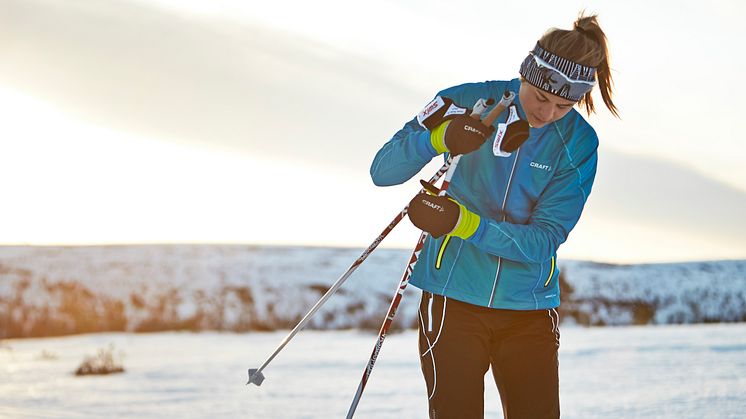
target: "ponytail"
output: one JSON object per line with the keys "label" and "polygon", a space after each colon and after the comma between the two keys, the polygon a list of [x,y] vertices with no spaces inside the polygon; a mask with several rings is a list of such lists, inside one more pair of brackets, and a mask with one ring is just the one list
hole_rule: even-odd
{"label": "ponytail", "polygon": [[[583,65],[595,67],[598,86],[604,103],[609,110],[614,116],[619,117],[617,108],[612,99],[613,82],[609,64],[609,55],[606,36],[597,21],[597,15],[585,16],[582,13],[574,23],[572,30],[550,29],[539,41],[541,47],[558,55]],[[590,90],[579,100],[579,105],[584,107],[589,115],[596,112]]]}

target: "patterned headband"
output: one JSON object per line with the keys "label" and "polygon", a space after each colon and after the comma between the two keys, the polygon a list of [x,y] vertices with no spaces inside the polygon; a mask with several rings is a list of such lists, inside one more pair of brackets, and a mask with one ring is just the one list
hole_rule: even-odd
{"label": "patterned headband", "polygon": [[520,74],[532,85],[550,93],[572,101],[578,101],[594,87],[596,68],[582,65],[543,49],[538,43],[522,63],[520,69]]}

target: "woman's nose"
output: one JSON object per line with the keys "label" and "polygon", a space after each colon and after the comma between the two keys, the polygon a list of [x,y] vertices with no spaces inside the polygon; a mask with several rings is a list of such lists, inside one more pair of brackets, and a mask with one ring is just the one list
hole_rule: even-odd
{"label": "woman's nose", "polygon": [[551,120],[553,116],[553,106],[549,106],[545,105],[539,108],[538,116],[543,120],[541,121],[547,122]]}

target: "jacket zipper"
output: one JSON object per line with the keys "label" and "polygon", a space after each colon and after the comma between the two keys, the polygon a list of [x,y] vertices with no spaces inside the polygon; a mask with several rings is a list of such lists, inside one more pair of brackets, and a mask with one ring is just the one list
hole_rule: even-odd
{"label": "jacket zipper", "polygon": [[549,275],[544,285],[545,289],[548,286],[552,279],[555,269],[555,258],[553,255],[551,258],[551,266]]}
{"label": "jacket zipper", "polygon": [[446,248],[450,241],[451,237],[451,236],[446,235],[439,249],[435,265],[435,269],[440,269],[442,261],[443,256]]}
{"label": "jacket zipper", "polygon": [[[506,188],[506,190],[502,206],[502,212],[503,214],[502,219],[503,223],[506,219],[505,208],[506,208],[507,200],[512,182],[513,177],[519,156],[520,148],[515,152],[515,157],[508,182]],[[489,301],[488,307],[492,307],[494,300],[501,270],[501,265],[502,257],[498,257],[498,264],[497,268],[494,282],[493,287]]]}

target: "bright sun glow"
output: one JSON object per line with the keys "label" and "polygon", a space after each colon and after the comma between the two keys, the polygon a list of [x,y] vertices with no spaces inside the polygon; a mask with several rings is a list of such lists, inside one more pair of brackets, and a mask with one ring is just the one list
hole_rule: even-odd
{"label": "bright sun glow", "polygon": [[[116,132],[75,121],[45,104],[18,92],[3,88],[0,92],[0,112],[8,118],[0,127],[0,135],[4,140],[4,151],[0,155],[0,175],[5,181],[6,198],[13,197],[14,205],[3,205],[0,217],[4,242],[37,244],[74,243],[220,241],[225,242],[294,242],[294,229],[300,227],[299,222],[317,219],[327,210],[321,205],[296,205],[303,202],[313,203],[313,192],[293,185],[303,179],[303,184],[330,182],[329,174],[298,165],[205,149],[197,149]],[[304,235],[311,231],[324,238],[324,230],[318,223],[308,223],[304,228]]]}
{"label": "bright sun glow", "polygon": [[[474,10],[469,19],[453,19],[452,3],[417,1],[357,4],[336,0],[307,3],[285,0],[258,3],[235,0],[128,0],[114,3],[56,2],[55,7],[20,1],[7,2],[14,18],[0,25],[4,61],[0,67],[0,175],[3,180],[4,204],[0,210],[1,244],[84,244],[181,242],[283,244],[367,247],[419,188],[416,180],[430,176],[439,165],[437,159],[406,184],[389,188],[374,187],[367,168],[377,149],[439,89],[462,82],[514,77],[519,63],[541,33],[554,24],[567,27],[581,8],[598,13],[611,43],[619,120],[610,117],[596,94],[598,113],[589,120],[600,136],[599,171],[588,207],[560,252],[561,257],[624,262],[743,258],[746,232],[736,216],[746,210],[744,148],[736,123],[739,108],[731,101],[744,95],[740,86],[722,78],[709,78],[712,61],[737,73],[746,66],[743,55],[716,55],[719,50],[736,50],[743,33],[741,3],[723,4],[717,10],[696,3],[685,8],[680,19],[661,19],[671,12],[666,5],[651,5],[645,13],[611,2],[547,2],[542,4],[467,2],[461,11]],[[699,56],[684,72],[668,72],[657,48],[649,48],[650,30],[668,34],[666,48],[670,56]],[[412,248],[418,233],[406,219],[381,246]],[[692,80],[706,80],[707,89],[681,89]],[[284,126],[286,114],[295,116],[293,126]]]}

